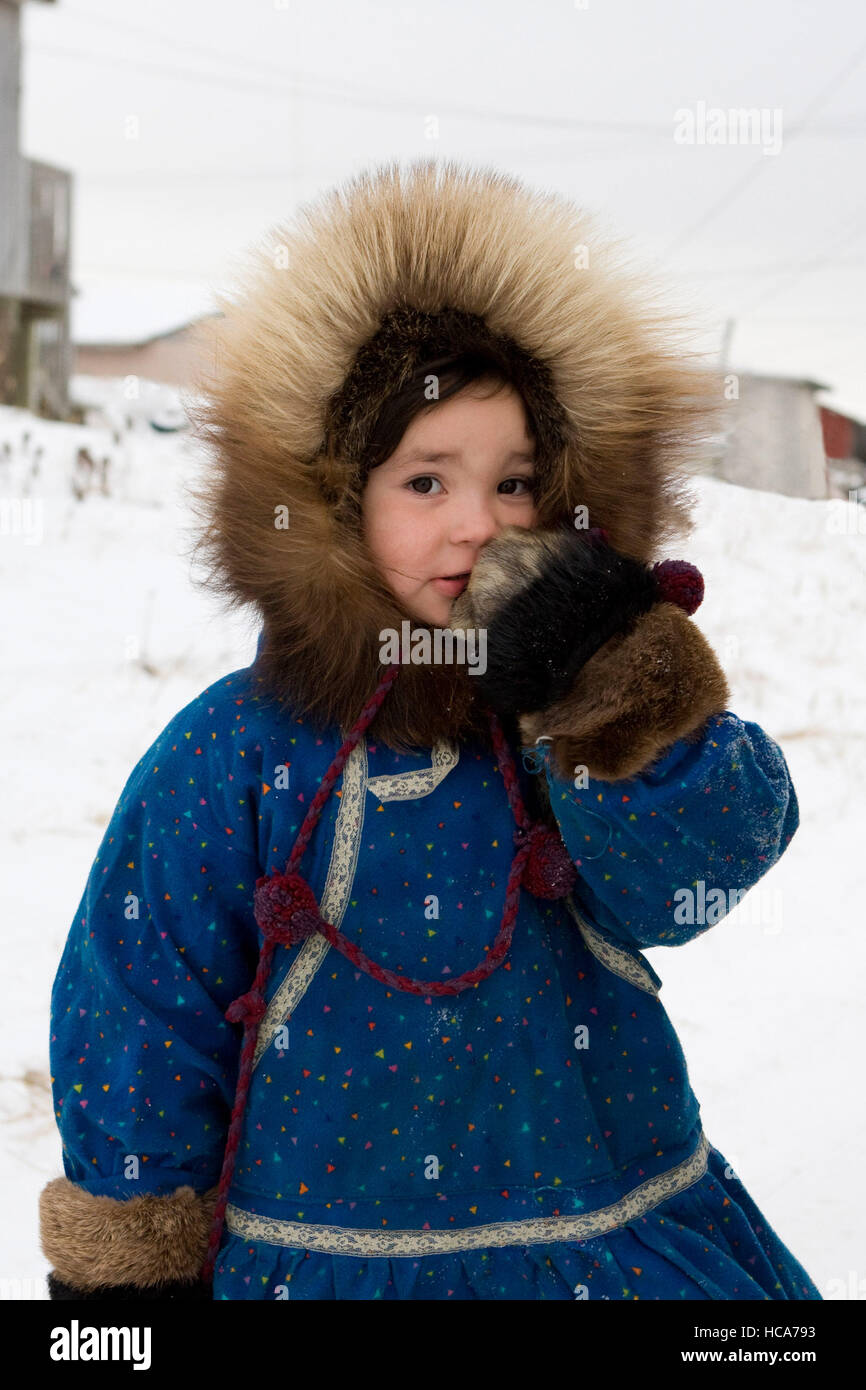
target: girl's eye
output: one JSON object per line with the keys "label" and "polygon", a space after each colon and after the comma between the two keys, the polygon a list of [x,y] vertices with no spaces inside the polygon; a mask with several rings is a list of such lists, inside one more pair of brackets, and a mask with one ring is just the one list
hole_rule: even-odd
{"label": "girl's eye", "polygon": [[[535,488],[535,476],[528,477],[523,475],[518,476],[504,481],[507,483],[520,483],[524,484],[528,491],[525,495],[531,494]],[[510,493],[506,495],[516,495]],[[519,496],[520,494],[515,494]]]}
{"label": "girl's eye", "polygon": [[[414,490],[415,483],[424,482],[437,482],[438,480],[433,478],[428,475],[424,475],[412,479],[406,483],[406,488]],[[431,495],[431,493],[426,489],[415,495]]]}
{"label": "girl's eye", "polygon": [[[518,476],[504,480],[503,485],[511,483],[523,483],[528,490],[527,494],[522,494],[510,492],[504,495],[513,496],[530,495],[535,488],[535,477]],[[410,480],[405,484],[406,488],[414,490],[415,483],[428,482],[432,483],[440,481],[430,475],[421,475]],[[420,492],[416,492],[415,495],[437,495],[426,489]]]}

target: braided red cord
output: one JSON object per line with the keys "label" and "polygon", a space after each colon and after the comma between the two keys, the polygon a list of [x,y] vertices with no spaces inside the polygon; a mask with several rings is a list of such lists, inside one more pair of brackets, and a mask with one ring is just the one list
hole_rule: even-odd
{"label": "braided red cord", "polygon": [[530,852],[532,835],[520,795],[518,783],[496,716],[490,713],[493,739],[512,809],[519,828],[514,837],[519,849],[513,859],[506,892],[503,918],[492,947],[485,948],[487,955],[477,966],[450,981],[422,980],[393,971],[375,962],[339,930],[319,916],[315,928],[357,968],[364,971],[380,982],[400,991],[426,996],[448,996],[455,995],[487,978],[503,960],[510,947],[519,901],[519,890],[525,862]]}
{"label": "braided red cord", "polygon": [[[376,963],[332,925],[318,915],[314,927],[355,966],[393,989],[429,996],[455,995],[478,984],[495,970],[509,951],[518,910],[521,879],[535,838],[546,831],[540,825],[531,826],[523,804],[514,764],[495,713],[488,711],[493,742],[511,808],[518,828],[513,837],[518,848],[511,865],[502,921],[496,937],[483,962],[451,981],[422,981],[399,974]],[[232,1022],[244,1021],[244,1038],[240,1056],[236,1094],[230,1122],[207,1251],[199,1278],[211,1283],[242,1129],[244,1111],[251,1082],[259,1024],[267,1009],[264,991],[278,937],[266,931],[256,973],[250,992],[230,1004],[225,1016]],[[285,869],[286,877],[296,872],[325,802],[348,757],[373,718],[400,669],[399,664],[391,665],[323,778],[302,825]]]}
{"label": "braided red cord", "polygon": [[[249,995],[243,998],[251,1005],[244,1016],[244,1038],[240,1056],[236,1094],[227,1139],[207,1252],[200,1274],[201,1281],[211,1283],[242,1127],[244,1110],[251,1081],[259,1022],[266,1009],[263,993],[276,941],[266,938],[262,948],[255,977]],[[311,803],[288,862],[288,871],[293,871],[301,859],[321,810],[346,760],[373,718],[400,669],[395,663],[388,670],[339,751]],[[239,1016],[236,1006],[243,1002],[238,999],[227,1013],[235,1012],[235,1022]]]}
{"label": "braided red cord", "polygon": [[357,968],[361,969],[382,983],[401,991],[426,996],[455,995],[485,979],[497,968],[510,948],[519,900],[519,890],[524,864],[530,852],[530,845],[527,838],[514,858],[506,892],[503,919],[492,947],[488,948],[486,958],[474,968],[449,981],[436,980],[426,981],[403,975],[382,966],[365,955],[358,947],[331,924],[320,919],[317,930]]}

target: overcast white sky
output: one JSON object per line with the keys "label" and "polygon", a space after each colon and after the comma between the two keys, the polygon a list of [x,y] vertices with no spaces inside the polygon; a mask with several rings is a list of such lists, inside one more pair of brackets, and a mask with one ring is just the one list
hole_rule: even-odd
{"label": "overcast white sky", "polygon": [[[124,322],[156,331],[210,304],[210,290],[230,277],[233,257],[312,196],[369,164],[430,153],[497,166],[539,188],[560,190],[630,239],[635,255],[667,278],[677,303],[690,309],[706,334],[696,345],[720,343],[726,319],[733,318],[732,367],[811,378],[832,388],[826,400],[866,420],[866,11],[853,0],[565,0],[438,0],[438,4],[308,0],[61,0],[55,5],[28,3],[23,10],[22,144],[25,154],[67,167],[74,173],[73,279],[80,290],[73,324],[88,337]],[[766,110],[768,148],[781,129],[780,153],[754,143],[677,143],[675,112],[702,104],[707,108]],[[439,138],[429,140],[424,123],[438,117]]]}

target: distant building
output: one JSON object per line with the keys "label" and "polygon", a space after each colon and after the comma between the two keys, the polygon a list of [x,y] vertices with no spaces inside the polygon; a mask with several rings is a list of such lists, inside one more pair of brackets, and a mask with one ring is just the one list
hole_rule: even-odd
{"label": "distant building", "polygon": [[[132,376],[181,388],[192,387],[205,350],[200,340],[200,331],[214,315],[206,314],[193,320],[165,330],[134,337],[129,334],[114,333],[102,339],[90,339],[83,341],[76,334],[74,371],[78,374],[94,377],[125,377]],[[119,302],[123,304],[123,296],[119,295]]]}
{"label": "distant building", "polygon": [[69,410],[68,387],[71,364],[69,320],[70,286],[70,223],[72,175],[66,170],[22,156],[19,149],[20,123],[20,10],[23,0],[0,0],[0,255],[0,403],[22,407],[48,417],[65,418]]}
{"label": "distant building", "polygon": [[855,490],[866,500],[866,424],[837,411],[821,405],[820,412],[825,451],[832,495],[846,498]]}
{"label": "distant building", "polygon": [[713,470],[716,476],[739,485],[801,498],[822,499],[831,494],[820,412],[814,393],[829,388],[812,380],[735,372],[738,396],[730,402],[725,438]]}

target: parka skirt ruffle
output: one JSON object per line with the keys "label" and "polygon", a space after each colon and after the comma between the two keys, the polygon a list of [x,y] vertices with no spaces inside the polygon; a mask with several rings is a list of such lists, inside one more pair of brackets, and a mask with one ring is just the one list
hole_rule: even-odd
{"label": "parka skirt ruffle", "polygon": [[583,1241],[504,1247],[421,1257],[374,1258],[331,1254],[258,1242],[224,1231],[215,1271],[214,1300],[308,1301],[313,1300],[409,1301],[428,1300],[749,1300],[821,1300],[822,1296],[806,1272],[769,1225],[720,1152],[710,1146],[705,1174],[695,1184],[610,1234]]}

